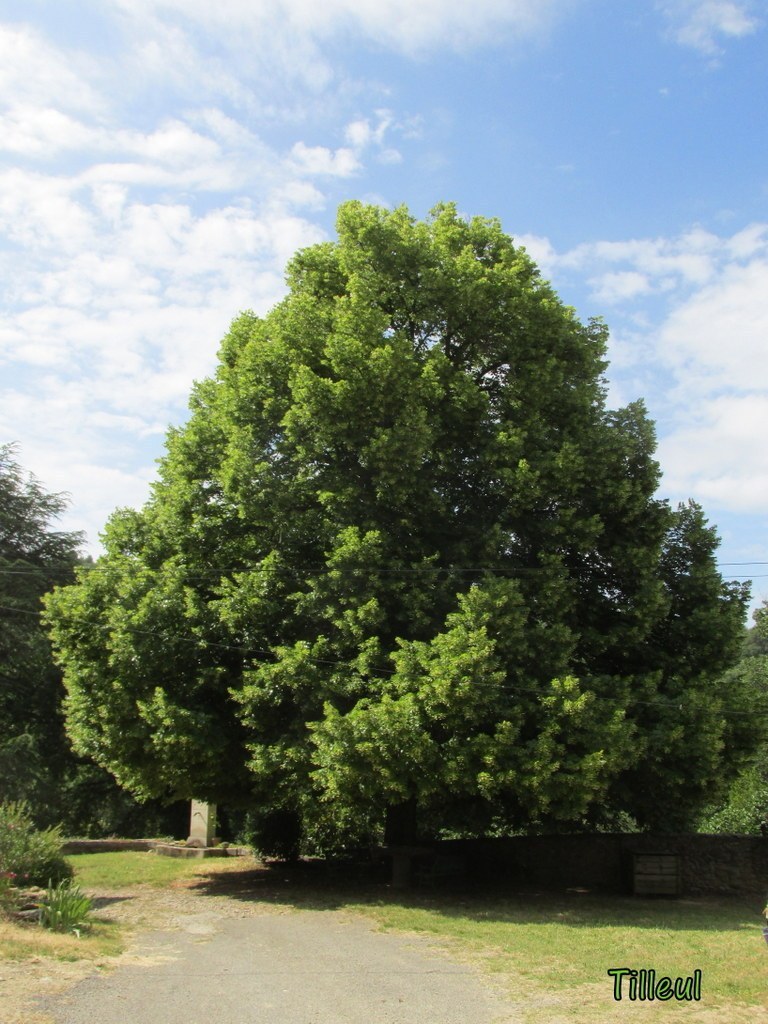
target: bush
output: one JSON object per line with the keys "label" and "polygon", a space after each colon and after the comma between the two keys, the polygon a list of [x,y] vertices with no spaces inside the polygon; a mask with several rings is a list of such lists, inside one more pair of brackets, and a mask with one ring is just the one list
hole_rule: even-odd
{"label": "bush", "polygon": [[260,814],[249,812],[246,816],[241,832],[240,839],[253,848],[255,852],[263,856],[267,856],[289,861],[298,859],[301,849],[302,827],[297,813],[287,809],[274,809]]}
{"label": "bush", "polygon": [[0,918],[8,915],[15,905],[14,888],[15,876],[10,872],[0,874]]}
{"label": "bush", "polygon": [[0,802],[0,874],[11,880],[14,885],[46,886],[51,882],[57,883],[72,876],[73,870],[61,853],[62,837],[59,828],[36,829],[29,806],[24,802]]}

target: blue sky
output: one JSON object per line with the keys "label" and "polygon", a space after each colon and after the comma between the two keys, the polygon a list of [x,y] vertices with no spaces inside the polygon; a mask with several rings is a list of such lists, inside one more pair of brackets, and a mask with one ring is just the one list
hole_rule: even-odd
{"label": "blue sky", "polygon": [[282,267],[295,248],[332,237],[337,203],[350,198],[408,207],[421,217],[439,200],[454,200],[465,214],[493,216],[532,254],[564,300],[584,318],[602,314],[611,328],[610,402],[616,406],[642,396],[658,426],[663,497],[699,500],[722,535],[721,561],[727,577],[753,576],[756,601],[768,597],[768,290],[768,6],[761,0],[282,0],[0,0],[0,439],[19,442],[19,460],[51,489],[72,495],[64,526],[87,531],[91,551],[112,508],[144,502],[168,424],[183,422],[191,382],[212,372],[219,340],[241,308],[265,312],[283,293]]}

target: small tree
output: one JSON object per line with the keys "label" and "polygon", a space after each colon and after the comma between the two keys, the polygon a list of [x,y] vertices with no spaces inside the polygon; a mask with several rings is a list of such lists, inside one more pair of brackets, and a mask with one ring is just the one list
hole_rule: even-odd
{"label": "small tree", "polygon": [[105,532],[106,555],[76,586],[58,590],[48,603],[49,621],[68,690],[67,713],[75,744],[136,791],[251,804],[258,819],[284,836],[362,834],[388,821],[390,837],[408,838],[416,829],[537,827],[599,818],[607,807],[651,824],[672,805],[686,818],[725,777],[748,737],[730,728],[727,709],[741,706],[741,691],[714,688],[740,633],[747,591],[723,582],[714,563],[716,537],[695,505],[674,510],[654,496],[659,482],[653,427],[639,401],[614,412],[605,407],[605,328],[598,320],[582,325],[493,220],[463,220],[449,204],[419,223],[406,213],[347,203],[338,211],[339,240],[300,251],[290,264],[288,297],[263,319],[244,313],[222,343],[217,376],[194,387],[188,425],[170,433],[154,494],[142,511],[116,511]]}

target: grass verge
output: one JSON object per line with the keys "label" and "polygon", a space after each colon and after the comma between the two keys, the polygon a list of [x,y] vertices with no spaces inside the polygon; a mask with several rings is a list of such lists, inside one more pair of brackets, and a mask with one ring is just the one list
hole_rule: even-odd
{"label": "grass verge", "polygon": [[21,924],[10,920],[0,920],[0,959],[12,961],[40,958],[50,958],[64,961],[95,960],[118,955],[122,950],[119,928],[115,922],[95,920],[89,930],[79,938],[75,935],[50,932],[36,924],[30,923]]}
{"label": "grass verge", "polygon": [[224,858],[213,860],[190,858],[175,858],[163,856],[147,851],[122,851],[118,852],[74,854],[69,857],[75,871],[76,880],[85,889],[119,889],[142,885],[164,887],[179,879],[230,870],[233,865],[237,868],[240,858]]}
{"label": "grass verge", "polygon": [[[619,897],[568,897],[548,894],[480,901],[437,900],[433,906],[358,904],[360,910],[375,919],[381,927],[425,933],[450,940],[477,958],[512,989],[538,991],[562,997],[556,1001],[571,1006],[568,1020],[599,1018],[613,1001],[613,981],[607,974],[608,968],[654,969],[657,976],[686,977],[698,969],[702,972],[702,1000],[709,1007],[768,1007],[768,950],[762,937],[759,919],[743,904],[718,901],[641,901]],[[654,1002],[654,1013],[680,1011],[680,1004]],[[548,1020],[548,1010],[531,1010],[528,1020]],[[629,1004],[625,982],[623,1008]]]}

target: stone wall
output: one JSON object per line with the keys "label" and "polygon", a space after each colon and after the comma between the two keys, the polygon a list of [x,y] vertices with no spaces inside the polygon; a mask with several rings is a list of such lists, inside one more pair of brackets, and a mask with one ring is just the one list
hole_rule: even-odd
{"label": "stone wall", "polygon": [[583,888],[615,892],[632,892],[633,853],[668,853],[680,856],[682,894],[768,894],[768,838],[693,834],[661,835],[644,834],[587,834],[515,837],[501,839],[444,841],[436,845],[439,854],[462,859],[471,877],[482,877],[491,875],[524,885],[546,888]]}

